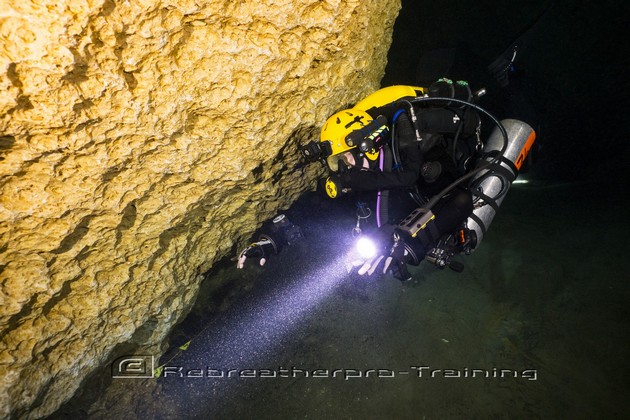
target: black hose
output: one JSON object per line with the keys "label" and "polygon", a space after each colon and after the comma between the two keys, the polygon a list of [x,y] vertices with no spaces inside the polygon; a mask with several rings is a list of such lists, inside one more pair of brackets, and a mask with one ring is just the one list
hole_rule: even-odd
{"label": "black hose", "polygon": [[[397,120],[400,114],[405,112],[404,109],[400,109],[395,112],[392,121],[391,141],[392,149],[393,160],[395,165],[396,170],[400,172],[404,170],[402,162],[399,151],[399,142],[397,141],[396,134],[397,134],[395,129]],[[425,201],[420,196],[417,184],[415,184],[412,190],[409,191],[409,194],[414,201],[421,207]],[[412,106],[410,102],[408,106]],[[409,121],[413,125],[413,121]]]}
{"label": "black hose", "polygon": [[429,201],[423,208],[429,210],[442,198],[458,185],[464,181],[467,180],[478,173],[491,167],[495,162],[487,162],[486,164],[474,169],[474,170],[456,180],[433,197]]}
{"label": "black hose", "polygon": [[397,118],[404,112],[404,109],[400,109],[394,113],[392,120],[392,124],[391,139],[393,159],[395,167],[398,171],[402,171],[403,169],[402,165],[402,161],[399,154],[399,143],[396,138],[396,130],[395,130]]}
{"label": "black hose", "polygon": [[436,97],[417,97],[417,98],[402,101],[410,104],[426,102],[445,101],[450,101],[471,107],[484,114],[492,120],[494,124],[498,127],[504,140],[503,145],[499,153],[491,162],[494,163],[498,162],[503,156],[508,147],[508,137],[504,127],[502,125],[497,118],[481,107],[471,102],[454,98]]}
{"label": "black hose", "polygon": [[[458,185],[484,170],[488,169],[494,164],[500,161],[507,149],[509,140],[505,129],[498,119],[484,109],[473,103],[468,101],[453,98],[437,97],[418,97],[411,100],[412,101],[404,100],[403,102],[409,103],[410,107],[414,103],[432,102],[439,101],[449,101],[462,104],[473,108],[489,117],[499,129],[502,135],[504,141],[501,149],[497,155],[491,160],[456,180],[430,199],[424,207],[426,210],[430,210],[436,203]],[[483,159],[490,154],[484,154],[481,159]],[[415,125],[415,121],[411,123]]]}
{"label": "black hose", "polygon": [[464,114],[460,117],[458,113],[455,110],[454,112],[460,120],[461,121],[460,123],[453,139],[452,153],[451,155],[453,162],[454,163],[456,167],[458,167],[457,158],[456,160],[457,148],[457,144],[462,131],[466,114],[469,108],[467,108],[464,112]]}

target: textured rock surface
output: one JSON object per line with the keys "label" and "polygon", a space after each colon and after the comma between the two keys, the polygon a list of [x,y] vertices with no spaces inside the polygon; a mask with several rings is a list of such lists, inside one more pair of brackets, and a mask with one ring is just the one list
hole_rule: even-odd
{"label": "textured rock surface", "polygon": [[47,1],[4,0],[0,5],[0,417],[38,417],[51,412],[72,395],[88,373],[109,360],[116,344],[158,353],[161,341],[193,301],[201,275],[265,220],[313,185],[319,167],[293,170],[297,145],[307,139],[329,114],[377,88],[384,69],[393,23],[400,6],[399,0],[332,0],[156,1],[71,0]]}

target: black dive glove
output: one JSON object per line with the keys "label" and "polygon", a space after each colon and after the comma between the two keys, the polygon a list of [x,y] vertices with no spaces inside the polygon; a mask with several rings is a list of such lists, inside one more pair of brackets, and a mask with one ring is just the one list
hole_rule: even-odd
{"label": "black dive glove", "polygon": [[277,246],[273,240],[262,234],[258,241],[251,244],[240,253],[237,264],[237,268],[242,269],[247,258],[254,259],[258,259],[259,266],[263,266],[266,262],[269,255],[278,253]]}
{"label": "black dive glove", "polygon": [[258,259],[259,266],[263,266],[271,255],[279,253],[285,245],[290,245],[302,239],[302,233],[299,227],[290,222],[284,214],[280,214],[274,218],[271,226],[264,228],[257,241],[246,247],[239,255],[237,263],[237,268],[242,269],[247,259]]}
{"label": "black dive glove", "polygon": [[359,258],[354,259],[349,266],[349,271],[359,266],[357,274],[362,276],[366,275],[371,276],[376,272],[385,274],[391,271],[394,277],[402,281],[409,281],[412,277],[407,268],[407,263],[417,265],[418,261],[414,258],[415,254],[409,245],[406,244],[401,234],[390,225],[387,225],[375,231],[360,238],[357,245],[362,241],[371,241],[374,248],[373,256],[367,256],[364,254],[361,259],[362,250],[358,250]]}

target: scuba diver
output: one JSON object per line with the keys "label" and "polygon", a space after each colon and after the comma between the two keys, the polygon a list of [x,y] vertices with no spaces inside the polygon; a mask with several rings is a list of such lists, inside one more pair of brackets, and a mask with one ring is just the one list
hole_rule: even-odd
{"label": "scuba diver", "polygon": [[[323,125],[320,141],[311,141],[300,149],[309,162],[320,161],[328,167],[329,175],[323,182],[325,194],[332,199],[345,195],[374,192],[376,196],[376,228],[371,232],[363,232],[359,223],[370,214],[361,205],[355,230],[358,235],[356,252],[349,256],[348,267],[362,275],[390,272],[403,282],[412,278],[406,265],[418,265],[423,259],[441,268],[449,267],[460,272],[464,266],[453,258],[459,254],[470,254],[478,247],[535,140],[535,132],[527,123],[512,119],[500,121],[476,103],[486,90],[473,92],[467,82],[442,78],[427,87],[397,85],[380,89],[359,102],[354,107],[335,113]],[[247,259],[257,259],[262,266],[269,256],[280,252],[283,247],[299,241],[302,236],[301,230],[282,214],[260,232],[257,240],[243,250],[238,257],[237,267],[242,269]],[[492,131],[483,142],[487,124]]]}

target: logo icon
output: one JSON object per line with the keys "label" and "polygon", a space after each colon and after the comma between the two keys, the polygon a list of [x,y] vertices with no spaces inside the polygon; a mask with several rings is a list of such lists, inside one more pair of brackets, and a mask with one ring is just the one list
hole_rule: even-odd
{"label": "logo icon", "polygon": [[135,355],[133,356],[123,356],[115,360],[112,364],[112,378],[154,378],[154,356],[139,356]]}
{"label": "logo icon", "polygon": [[325,186],[327,194],[330,198],[335,198],[337,195],[337,186],[334,181],[327,177],[326,181]]}

